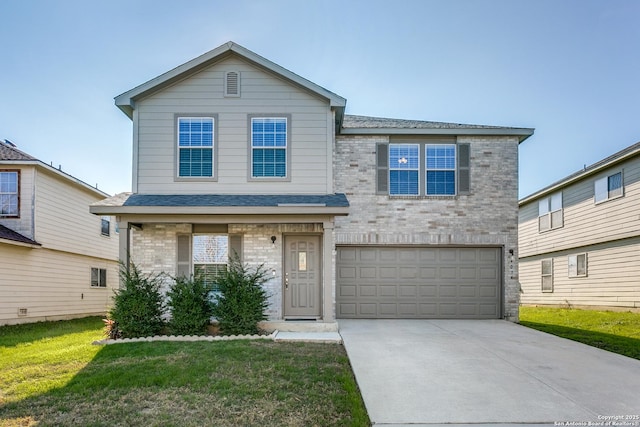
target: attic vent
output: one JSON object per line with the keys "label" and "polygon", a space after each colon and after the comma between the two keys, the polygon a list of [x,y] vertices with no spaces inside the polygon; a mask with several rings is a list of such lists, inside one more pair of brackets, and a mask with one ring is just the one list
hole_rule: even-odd
{"label": "attic vent", "polygon": [[240,97],[240,73],[236,71],[229,71],[225,73],[225,96],[230,97]]}
{"label": "attic vent", "polygon": [[18,316],[23,317],[23,316],[27,316],[28,309],[26,308],[18,308]]}

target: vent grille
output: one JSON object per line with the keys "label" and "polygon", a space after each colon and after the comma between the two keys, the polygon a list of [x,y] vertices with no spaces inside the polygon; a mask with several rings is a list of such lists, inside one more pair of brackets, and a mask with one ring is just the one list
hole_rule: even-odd
{"label": "vent grille", "polygon": [[28,310],[27,308],[19,308],[18,311],[18,316],[27,316]]}
{"label": "vent grille", "polygon": [[239,72],[234,71],[226,72],[225,79],[225,96],[235,97],[240,96],[240,76]]}

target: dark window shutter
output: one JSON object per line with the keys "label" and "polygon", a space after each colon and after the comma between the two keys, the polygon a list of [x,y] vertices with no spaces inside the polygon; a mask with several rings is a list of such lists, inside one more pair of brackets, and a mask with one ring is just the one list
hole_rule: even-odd
{"label": "dark window shutter", "polygon": [[191,235],[177,235],[177,262],[176,277],[190,277],[191,273]]}
{"label": "dark window shutter", "polygon": [[376,176],[377,183],[376,194],[388,194],[388,144],[381,143],[377,145],[377,178]]}
{"label": "dark window shutter", "polygon": [[229,235],[229,257],[237,256],[242,263],[243,256],[242,258],[242,235],[235,235],[231,234],[233,235]]}
{"label": "dark window shutter", "polygon": [[458,194],[470,194],[470,144],[458,144]]}

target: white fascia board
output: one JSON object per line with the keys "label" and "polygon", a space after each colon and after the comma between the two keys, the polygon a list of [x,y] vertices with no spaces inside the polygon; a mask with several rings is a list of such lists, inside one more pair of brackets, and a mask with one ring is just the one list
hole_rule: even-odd
{"label": "white fascia board", "polygon": [[195,207],[183,206],[94,206],[90,206],[90,213],[98,215],[211,215],[342,215],[348,215],[349,211],[349,207],[303,206],[299,205],[281,206],[265,206],[261,207],[249,206],[224,206],[220,207],[212,206],[199,206]]}
{"label": "white fascia board", "polygon": [[520,144],[522,142],[534,133],[534,129],[528,128],[471,128],[467,129],[461,128],[435,128],[431,129],[425,128],[344,128],[340,130],[340,135],[455,135],[478,136],[518,136]]}

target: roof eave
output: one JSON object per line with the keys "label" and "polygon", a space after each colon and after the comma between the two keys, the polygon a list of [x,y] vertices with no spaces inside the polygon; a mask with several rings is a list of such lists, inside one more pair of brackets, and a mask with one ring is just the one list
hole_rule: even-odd
{"label": "roof eave", "polygon": [[25,247],[34,249],[41,248],[41,244],[37,243],[38,242],[32,243],[23,242],[19,241],[10,239],[0,238],[0,244],[7,244],[17,246]]}
{"label": "roof eave", "polygon": [[185,78],[223,59],[232,52],[267,70],[277,74],[314,93],[328,100],[330,107],[335,108],[344,108],[346,104],[346,99],[276,64],[233,42],[228,42],[146,82],[122,94],[115,97],[115,103],[128,117],[132,118],[136,100]]}
{"label": "roof eave", "polygon": [[349,214],[349,207],[334,207],[320,206],[298,205],[292,204],[283,206],[209,206],[106,206],[96,205],[90,206],[90,213],[98,215],[134,215],[138,214],[145,215],[259,215],[323,215],[344,216]]}
{"label": "roof eave", "polygon": [[345,135],[449,135],[498,136],[517,136],[520,144],[534,134],[534,129],[530,128],[344,128],[340,130],[340,134]]}

